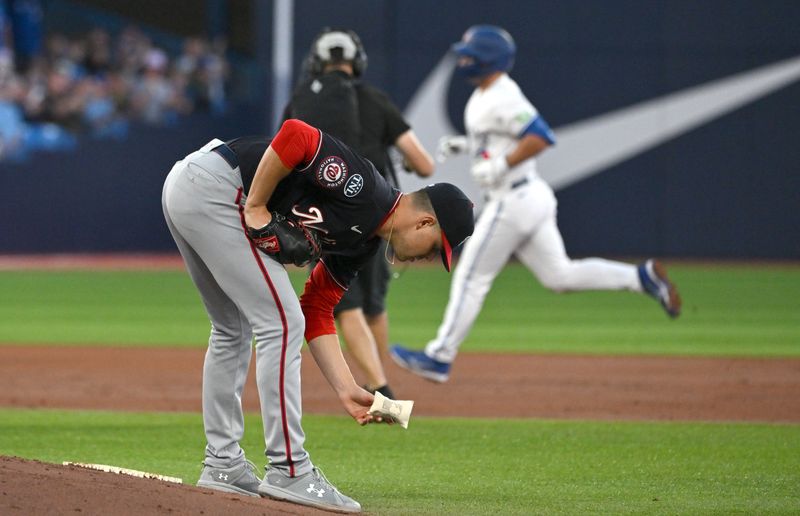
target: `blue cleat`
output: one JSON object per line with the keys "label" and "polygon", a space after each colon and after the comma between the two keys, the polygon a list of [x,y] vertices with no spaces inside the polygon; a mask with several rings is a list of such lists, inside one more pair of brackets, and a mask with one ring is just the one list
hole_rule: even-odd
{"label": "blue cleat", "polygon": [[395,344],[390,347],[389,353],[393,360],[400,366],[426,379],[440,383],[448,381],[451,364],[435,360],[429,357],[422,351],[412,351]]}
{"label": "blue cleat", "polygon": [[677,318],[680,314],[682,301],[676,287],[668,278],[665,268],[658,260],[650,259],[638,266],[638,274],[643,290],[659,302],[670,317]]}

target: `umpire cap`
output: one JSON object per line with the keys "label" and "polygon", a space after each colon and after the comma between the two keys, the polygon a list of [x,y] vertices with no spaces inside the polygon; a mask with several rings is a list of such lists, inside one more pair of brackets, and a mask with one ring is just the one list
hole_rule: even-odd
{"label": "umpire cap", "polygon": [[424,188],[423,191],[427,193],[442,231],[442,244],[441,255],[443,264],[448,273],[451,269],[452,250],[472,235],[474,228],[473,204],[465,194],[457,187],[448,183],[435,183]]}

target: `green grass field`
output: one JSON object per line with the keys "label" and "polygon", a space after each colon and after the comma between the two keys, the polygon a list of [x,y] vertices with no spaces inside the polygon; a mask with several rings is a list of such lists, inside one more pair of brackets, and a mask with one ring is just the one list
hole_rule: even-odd
{"label": "green grass field", "polygon": [[[625,292],[589,292],[558,295],[544,290],[522,266],[511,265],[499,276],[468,340],[462,346],[463,351],[550,352],[614,354],[659,354],[749,356],[800,356],[800,267],[677,266],[670,269],[684,296],[684,314],[675,322],[666,317],[653,299]],[[187,275],[180,271],[154,272],[28,272],[0,272],[0,342],[15,343],[206,346],[209,326],[200,301]],[[436,268],[410,268],[392,283],[389,298],[392,340],[420,346],[434,336],[447,302],[450,277]],[[301,289],[306,273],[297,270],[291,274],[297,289]]]}
{"label": "green grass field", "polygon": [[[570,422],[531,420],[445,419],[416,418],[408,432],[396,427],[361,427],[344,417],[305,416],[304,423],[313,460],[342,491],[357,498],[368,511],[378,514],[689,514],[786,514],[800,510],[800,468],[800,432],[795,425]],[[175,476],[192,483],[199,474],[204,441],[200,414],[134,414],[130,413],[0,410],[0,454],[13,454],[58,463],[64,460],[110,464]],[[253,460],[263,448],[258,415],[247,415],[244,445]]]}
{"label": "green grass field", "polygon": [[[361,502],[367,512],[387,514],[800,514],[800,425],[625,422],[415,418],[408,432],[396,427],[358,427],[349,418],[308,415],[304,418],[308,450],[330,479]],[[671,322],[651,299],[626,293],[589,293],[557,295],[544,291],[521,266],[511,266],[499,277],[464,351],[800,357],[800,268],[791,266],[751,267],[684,265],[670,269],[686,300],[682,318]],[[196,293],[184,272],[27,272],[0,272],[0,342],[18,345],[75,343],[104,345],[205,346],[209,326]],[[0,409],[0,453],[59,463],[64,460],[105,463],[196,480],[202,458],[203,436],[200,414],[126,413]],[[434,268],[409,268],[391,286],[390,303],[393,340],[420,345],[434,335],[448,296],[449,276]],[[263,467],[261,425],[258,414],[248,414],[245,449]],[[299,289],[305,275],[298,271],[292,275]]]}

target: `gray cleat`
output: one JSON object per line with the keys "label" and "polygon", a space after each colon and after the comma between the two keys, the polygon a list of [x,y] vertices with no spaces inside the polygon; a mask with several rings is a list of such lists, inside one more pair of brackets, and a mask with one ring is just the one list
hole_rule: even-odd
{"label": "gray cleat", "polygon": [[349,513],[361,513],[361,505],[356,501],[339,492],[325,477],[319,469],[314,468],[309,473],[293,478],[289,477],[283,472],[275,468],[269,468],[258,490],[264,496],[271,498],[314,507],[336,512]]}
{"label": "gray cleat", "polygon": [[246,461],[228,468],[219,468],[205,465],[196,486],[232,493],[255,497],[260,496],[259,491],[259,486],[261,482],[255,472],[257,467],[251,462]]}

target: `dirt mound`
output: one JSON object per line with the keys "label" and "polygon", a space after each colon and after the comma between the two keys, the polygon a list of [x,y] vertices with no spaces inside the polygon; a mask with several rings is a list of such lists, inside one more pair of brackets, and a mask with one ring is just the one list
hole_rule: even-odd
{"label": "dirt mound", "polygon": [[261,498],[249,497],[209,490],[188,485],[91,470],[74,466],[62,466],[17,458],[0,456],[0,514],[12,515],[57,514],[122,515],[164,514],[175,515],[213,515],[226,514],[249,515],[275,515],[282,514],[305,515],[321,515],[330,513],[292,504]]}

